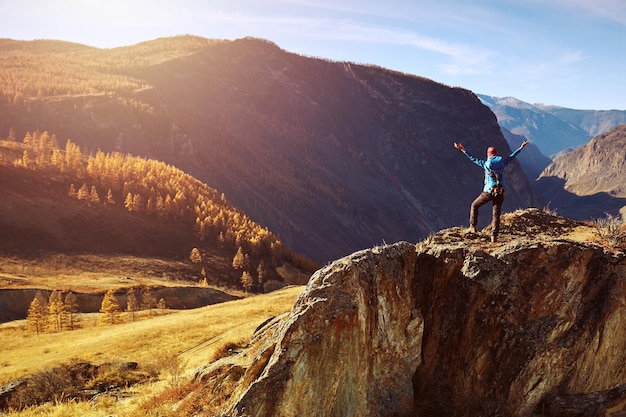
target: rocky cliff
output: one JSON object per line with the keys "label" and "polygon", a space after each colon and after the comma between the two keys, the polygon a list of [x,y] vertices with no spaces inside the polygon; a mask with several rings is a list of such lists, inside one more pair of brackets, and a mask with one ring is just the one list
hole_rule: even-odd
{"label": "rocky cliff", "polygon": [[331,263],[314,274],[290,314],[260,326],[245,352],[222,359],[197,372],[196,379],[204,381],[218,401],[224,401],[226,412],[246,416],[568,416],[625,416],[626,408],[626,255],[618,250],[609,250],[593,239],[593,229],[583,224],[532,209],[504,215],[501,242],[493,244],[487,241],[488,233],[471,234],[460,228],[445,229],[417,245],[403,242],[362,251]]}

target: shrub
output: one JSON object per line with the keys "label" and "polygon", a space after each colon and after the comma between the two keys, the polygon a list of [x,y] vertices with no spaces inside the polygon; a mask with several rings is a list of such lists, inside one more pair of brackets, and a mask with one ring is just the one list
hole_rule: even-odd
{"label": "shrub", "polygon": [[188,361],[183,359],[178,355],[171,353],[163,352],[154,356],[146,368],[154,375],[160,375],[164,378],[168,376],[172,385],[178,385],[182,379],[185,371],[187,367]]}
{"label": "shrub", "polygon": [[75,398],[78,398],[85,382],[95,375],[97,371],[97,367],[86,362],[77,361],[69,364],[44,371],[38,372],[26,379],[26,384],[15,391],[7,403],[9,407],[20,410],[26,407],[37,405],[47,402],[54,401],[64,401]]}
{"label": "shrub", "polygon": [[7,404],[8,408],[19,410],[49,402],[65,402],[77,399],[85,399],[114,388],[127,387],[147,380],[151,376],[145,372],[136,371],[136,364],[122,364],[97,366],[85,361],[75,361],[64,365],[36,373],[25,379],[25,382],[12,392]]}
{"label": "shrub", "polygon": [[595,220],[596,233],[603,244],[613,248],[617,248],[621,246],[622,241],[626,240],[626,232],[620,217],[606,213],[606,217]]}

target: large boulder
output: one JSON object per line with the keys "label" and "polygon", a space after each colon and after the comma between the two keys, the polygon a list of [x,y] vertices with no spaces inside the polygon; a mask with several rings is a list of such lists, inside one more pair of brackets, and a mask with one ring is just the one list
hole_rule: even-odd
{"label": "large boulder", "polygon": [[224,401],[225,412],[251,416],[475,416],[482,415],[515,416],[550,415],[619,416],[626,408],[626,257],[620,250],[607,248],[593,241],[592,227],[532,209],[504,216],[500,243],[489,243],[487,234],[473,234],[459,228],[447,229],[416,245],[404,242],[360,251],[316,271],[289,316],[265,323],[256,333],[247,350],[199,370],[196,377],[206,383]]}

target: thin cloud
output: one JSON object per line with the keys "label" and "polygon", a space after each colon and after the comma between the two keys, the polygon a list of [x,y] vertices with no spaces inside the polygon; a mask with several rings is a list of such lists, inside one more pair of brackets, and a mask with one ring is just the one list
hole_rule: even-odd
{"label": "thin cloud", "polygon": [[567,52],[562,55],[558,61],[562,64],[569,65],[577,63],[583,60],[584,59],[584,55],[582,51],[576,51],[574,52]]}
{"label": "thin cloud", "polygon": [[574,52],[565,52],[551,60],[533,60],[516,65],[510,64],[512,71],[502,71],[501,75],[509,80],[517,80],[518,84],[529,90],[534,90],[538,89],[542,86],[550,85],[550,88],[555,88],[559,85],[561,86],[571,84],[573,88],[579,78],[579,70],[578,63],[585,59],[581,51]]}
{"label": "thin cloud", "polygon": [[552,5],[567,10],[579,13],[584,15],[607,20],[614,21],[622,25],[626,25],[626,2],[623,0],[595,0],[591,1],[587,0],[532,0],[537,4],[544,5]]}
{"label": "thin cloud", "polygon": [[476,48],[469,45],[456,43],[433,37],[423,35],[413,31],[396,29],[378,25],[367,24],[348,19],[322,18],[308,18],[284,16],[255,16],[238,13],[234,14],[211,14],[211,19],[247,27],[267,28],[292,34],[295,28],[299,36],[307,37],[313,39],[322,39],[339,41],[360,42],[366,44],[379,44],[408,47],[443,55],[453,60],[455,65],[476,66],[483,65],[494,52],[483,48]]}

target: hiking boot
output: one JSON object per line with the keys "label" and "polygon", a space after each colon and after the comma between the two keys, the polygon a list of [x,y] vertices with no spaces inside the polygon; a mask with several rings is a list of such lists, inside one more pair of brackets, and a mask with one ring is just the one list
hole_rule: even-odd
{"label": "hiking boot", "polygon": [[472,225],[468,228],[468,232],[472,233],[476,233],[476,227]]}

